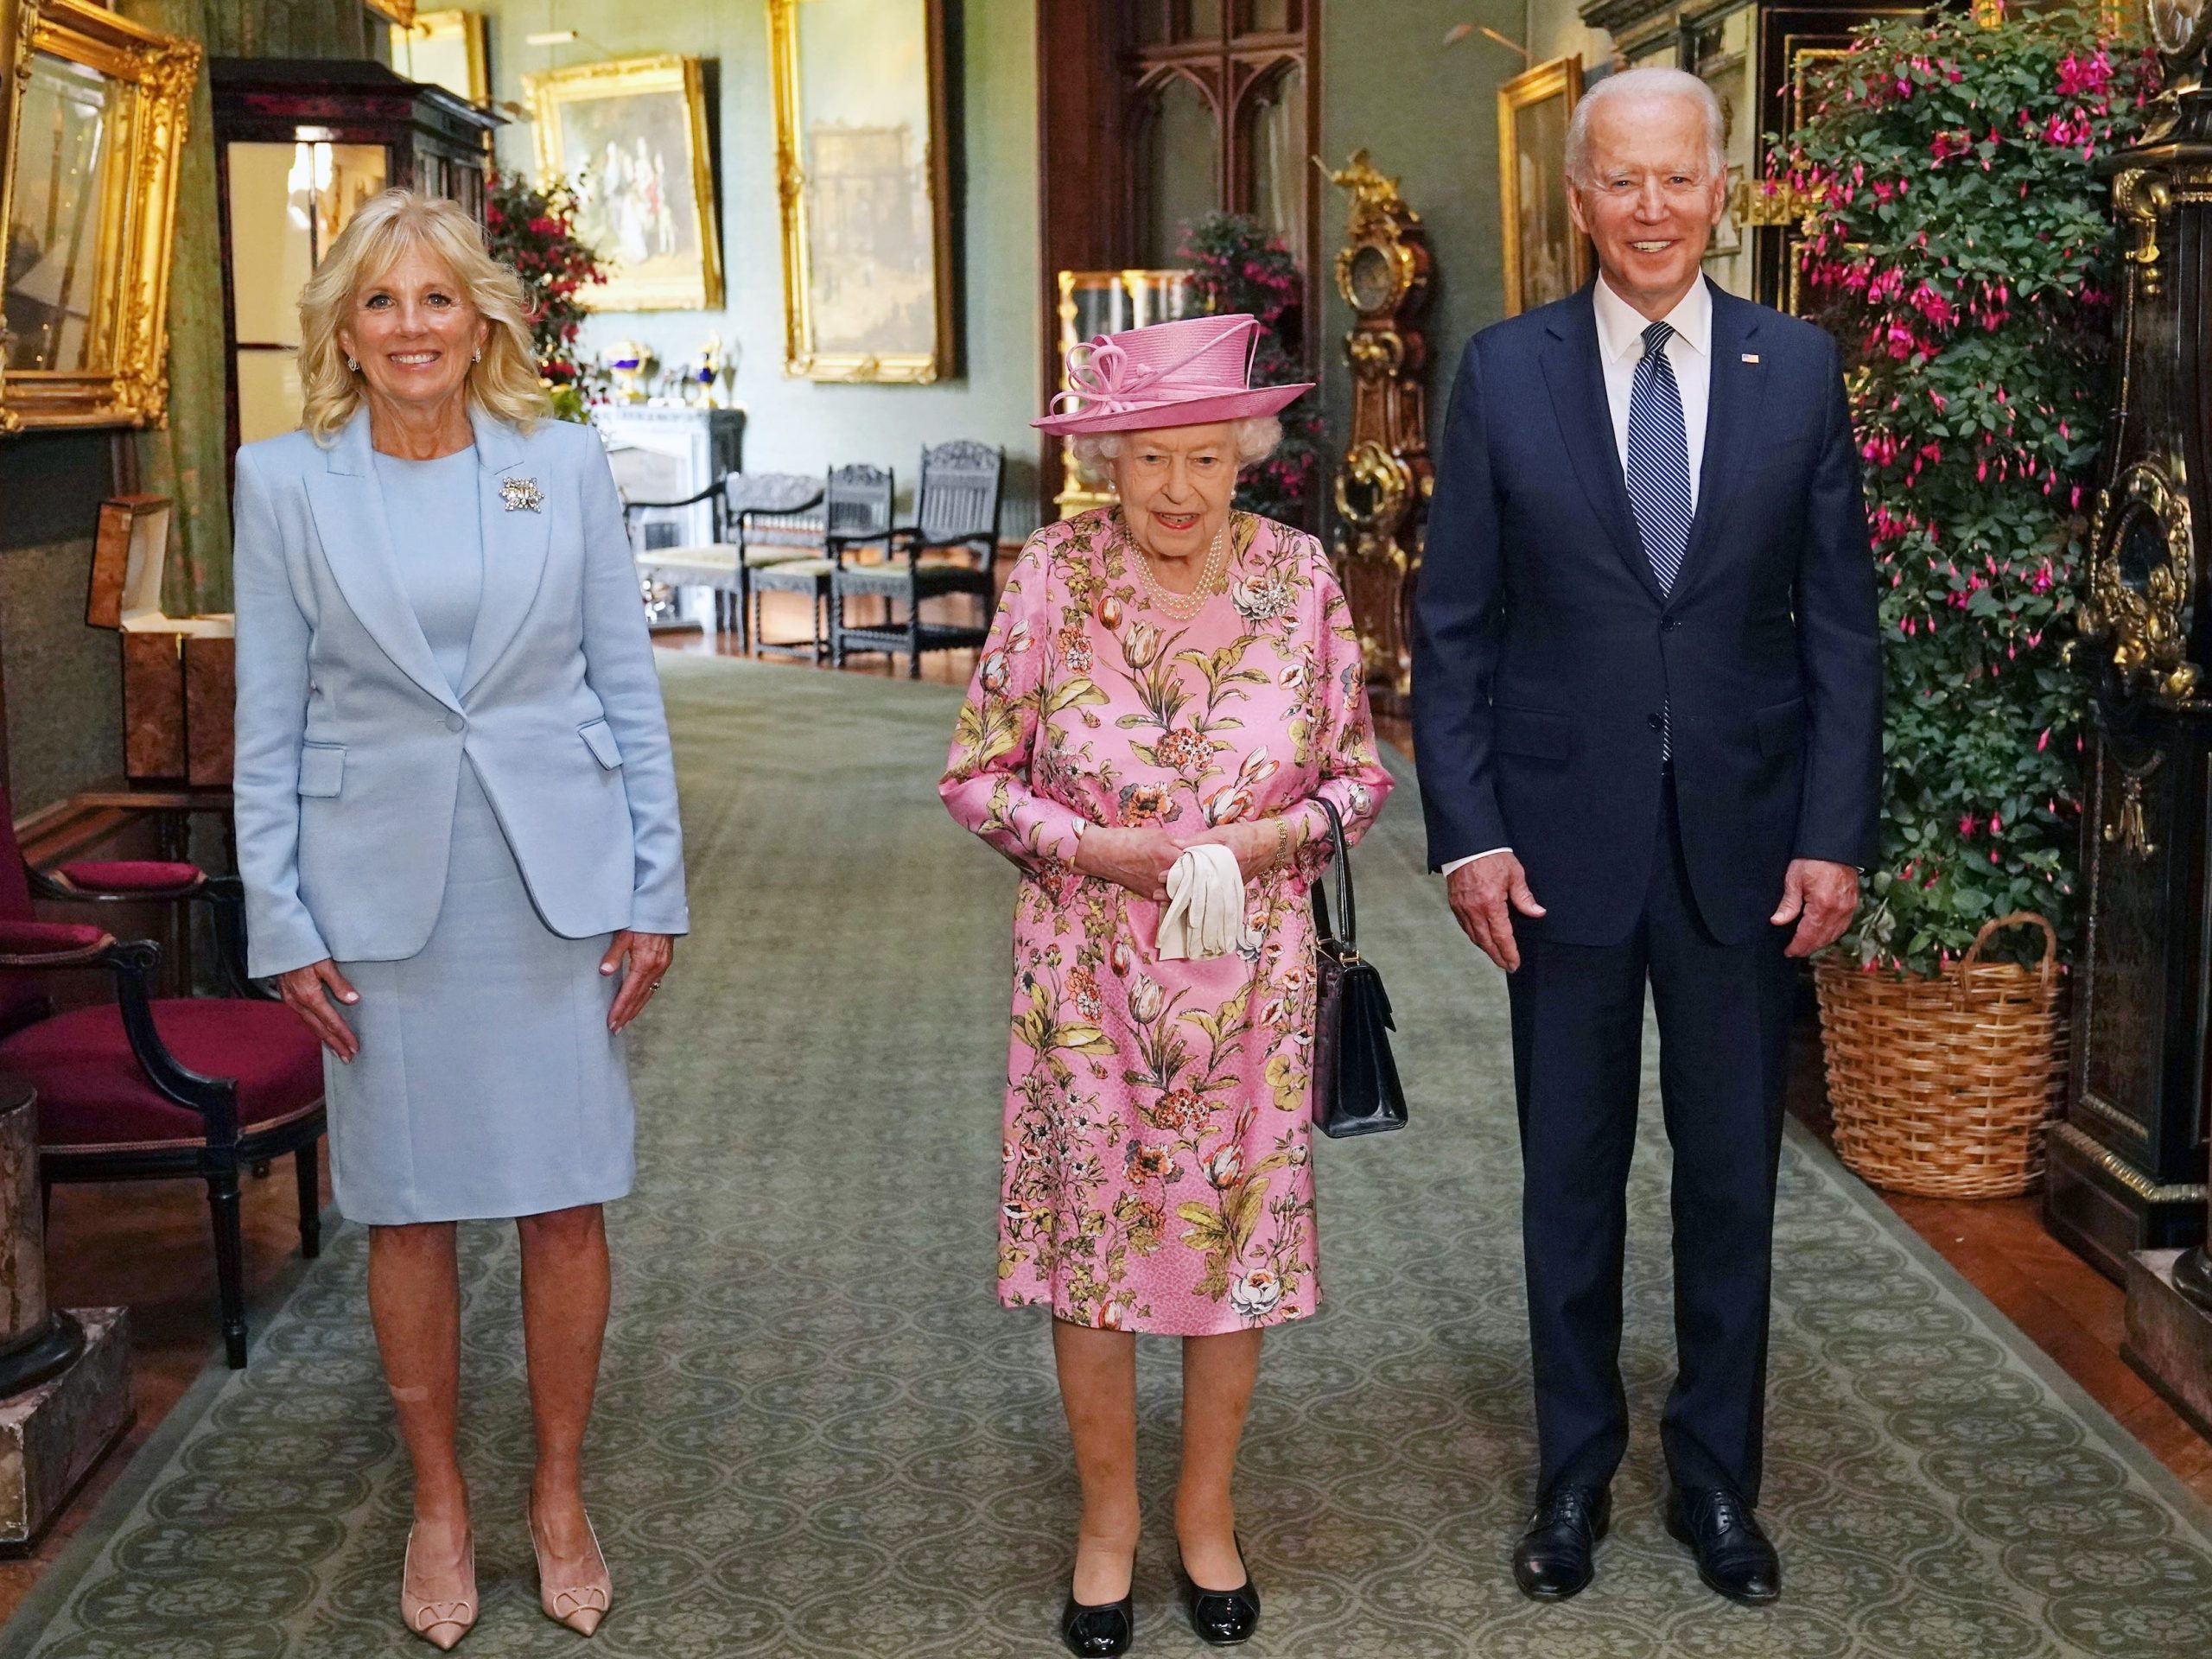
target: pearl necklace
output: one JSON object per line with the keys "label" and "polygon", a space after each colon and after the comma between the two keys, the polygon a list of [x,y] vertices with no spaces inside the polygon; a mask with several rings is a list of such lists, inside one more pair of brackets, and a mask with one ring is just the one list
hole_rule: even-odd
{"label": "pearl necklace", "polygon": [[1220,589],[1220,581],[1225,563],[1224,551],[1228,524],[1226,519],[1211,543],[1198,585],[1189,594],[1176,594],[1166,588],[1157,578],[1150,555],[1130,537],[1130,543],[1137,556],[1139,575],[1154,606],[1175,619],[1187,620],[1195,618],[1209,599]]}

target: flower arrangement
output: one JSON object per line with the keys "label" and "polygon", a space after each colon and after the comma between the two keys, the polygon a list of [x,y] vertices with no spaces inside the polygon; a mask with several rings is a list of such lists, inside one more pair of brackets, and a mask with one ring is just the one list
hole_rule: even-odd
{"label": "flower arrangement", "polygon": [[[1957,12],[1863,28],[1851,51],[1816,73],[1804,125],[1775,144],[1766,186],[1808,203],[1801,269],[1808,310],[1842,340],[1879,581],[1885,667],[1886,772],[1878,867],[1845,945],[1866,965],[1925,975],[1961,955],[1984,921],[2019,909],[2042,912],[2070,940],[2075,918],[2084,693],[2060,656],[2086,585],[2088,514],[2104,416],[2116,269],[2114,234],[2095,163],[2138,134],[2156,83],[2156,60],[2103,35],[2091,15],[2060,9],[1979,23]],[[2018,929],[1993,938],[1987,956],[2002,960],[2040,950],[2040,937]]]}
{"label": "flower arrangement", "polygon": [[[1262,324],[1251,372],[1255,385],[1295,384],[1310,378],[1302,364],[1302,275],[1280,238],[1251,216],[1217,212],[1205,215],[1187,227],[1179,257],[1193,273],[1195,289],[1204,311],[1215,314],[1249,313]],[[1272,457],[1247,471],[1239,483],[1235,505],[1289,524],[1311,529],[1319,472],[1319,416],[1310,397],[1281,411],[1283,442]]]}
{"label": "flower arrangement", "polygon": [[515,270],[531,302],[533,340],[543,376],[560,419],[584,422],[587,404],[604,398],[607,377],[603,369],[582,359],[575,348],[585,311],[577,296],[583,289],[604,280],[605,269],[597,252],[580,237],[575,226],[577,206],[575,184],[562,179],[536,187],[519,176],[494,171],[488,176],[485,224],[487,245],[493,257]]}

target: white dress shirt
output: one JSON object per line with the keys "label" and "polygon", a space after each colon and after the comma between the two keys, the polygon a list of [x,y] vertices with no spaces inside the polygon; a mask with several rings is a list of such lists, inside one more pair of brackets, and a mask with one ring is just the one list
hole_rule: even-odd
{"label": "white dress shirt", "polygon": [[[1701,276],[1662,320],[1674,330],[1665,349],[1680,392],[1687,442],[1693,513],[1697,505],[1710,396],[1713,308],[1710,291]],[[1594,311],[1606,397],[1615,443],[1625,476],[1628,423],[1635,374],[1645,352],[1643,334],[1651,321],[1614,292],[1601,274],[1593,285]],[[1502,847],[1449,861],[1441,869],[1446,877],[1463,865],[1510,849]]]}

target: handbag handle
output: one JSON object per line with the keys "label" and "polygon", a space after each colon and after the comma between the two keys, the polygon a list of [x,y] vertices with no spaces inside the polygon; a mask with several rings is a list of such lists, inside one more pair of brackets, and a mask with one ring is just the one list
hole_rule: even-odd
{"label": "handbag handle", "polygon": [[1313,798],[1327,817],[1338,888],[1338,908],[1344,923],[1342,935],[1332,934],[1330,908],[1325,894],[1325,879],[1314,884],[1313,893],[1318,928],[1322,938],[1335,938],[1346,950],[1356,955],[1356,908],[1346,843],[1339,811],[1330,800],[1319,796]]}

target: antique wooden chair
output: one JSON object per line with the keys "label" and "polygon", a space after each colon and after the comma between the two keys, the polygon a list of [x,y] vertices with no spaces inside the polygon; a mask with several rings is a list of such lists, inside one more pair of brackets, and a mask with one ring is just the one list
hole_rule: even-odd
{"label": "antique wooden chair", "polygon": [[871,467],[864,461],[845,467],[833,467],[823,485],[823,536],[817,557],[771,567],[754,575],[754,585],[795,588],[814,596],[814,615],[827,619],[827,626],[817,625],[810,654],[815,662],[834,654],[834,640],[843,621],[836,607],[836,569],[842,557],[861,549],[888,549],[892,531],[892,502],[897,488],[889,467]]}
{"label": "antique wooden chair", "polygon": [[[771,654],[804,655],[819,661],[826,641],[826,583],[811,572],[824,558],[825,484],[819,477],[785,474],[758,474],[732,479],[726,499],[740,560],[741,649]],[[813,600],[812,621],[807,643],[768,641],[763,634],[760,613],[764,579],[767,589],[790,588],[810,593]]]}
{"label": "antique wooden chair", "polygon": [[[289,1154],[296,1157],[302,1255],[316,1256],[320,1242],[318,1144],[325,1130],[321,1053],[318,1042],[289,1009],[264,995],[156,999],[152,993],[160,950],[151,941],[120,941],[97,925],[41,923],[32,912],[31,896],[97,904],[156,901],[212,905],[225,960],[220,975],[232,988],[245,988],[238,885],[184,863],[73,863],[49,878],[28,870],[15,836],[4,787],[0,785],[0,1070],[22,1077],[37,1090],[42,1189],[58,1183],[200,1177],[206,1184],[213,1223],[223,1341],[230,1366],[243,1367],[246,1355],[240,1173]],[[112,976],[116,1000],[57,1013],[43,994],[38,975],[100,969]]]}
{"label": "antique wooden chair", "polygon": [[[671,587],[704,587],[713,591],[716,629],[734,628],[743,633],[742,571],[729,533],[723,497],[727,482],[739,474],[724,474],[695,494],[677,499],[624,499],[623,512],[641,583],[663,582]],[[709,503],[713,539],[703,543],[682,539],[688,515],[681,511],[703,502]]]}
{"label": "antique wooden chair", "polygon": [[[976,442],[953,441],[923,449],[916,523],[890,531],[887,557],[880,563],[861,563],[844,558],[835,546],[833,659],[841,666],[852,651],[908,654],[910,677],[918,677],[923,652],[979,647],[988,636],[1004,451]],[[955,593],[977,595],[981,613],[976,626],[925,621],[921,614],[924,600]],[[886,599],[887,616],[880,624],[853,624],[845,620],[847,601],[868,595]]]}

